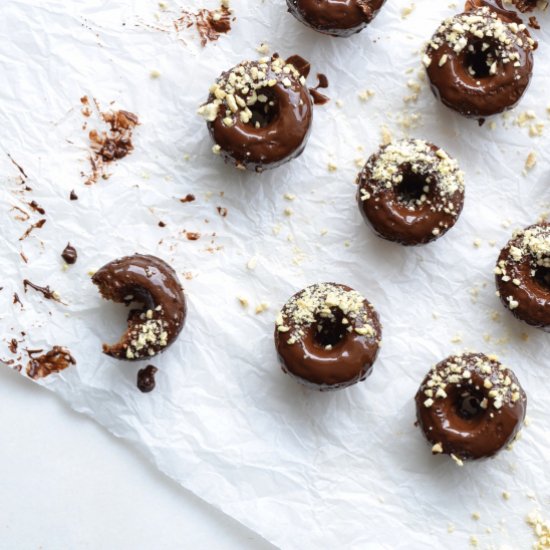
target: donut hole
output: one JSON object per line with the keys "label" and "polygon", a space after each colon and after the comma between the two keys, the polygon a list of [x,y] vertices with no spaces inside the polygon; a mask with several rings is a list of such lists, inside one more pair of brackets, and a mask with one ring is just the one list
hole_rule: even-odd
{"label": "donut hole", "polygon": [[349,324],[343,324],[344,314],[340,309],[335,308],[331,308],[331,315],[327,317],[319,317],[316,322],[316,332],[314,337],[315,343],[324,348],[328,346],[334,347],[339,344],[347,333],[347,328]]}
{"label": "donut hole", "polygon": [[458,393],[458,395],[455,401],[455,406],[457,415],[466,420],[473,420],[480,417],[485,413],[485,409],[481,405],[484,398],[483,394],[479,392],[468,390]]}
{"label": "donut hole", "polygon": [[405,169],[402,174],[402,180],[397,186],[395,190],[397,196],[400,201],[409,205],[416,204],[429,192],[429,186],[428,177],[425,175],[415,173],[410,169]]}
{"label": "donut hole", "polygon": [[278,117],[279,111],[279,104],[276,96],[272,89],[265,88],[267,89],[262,89],[257,92],[258,97],[263,99],[268,98],[264,101],[260,101],[259,98],[254,105],[248,106],[253,115],[248,123],[257,128],[264,128],[270,125]]}
{"label": "donut hole", "polygon": [[550,291],[550,267],[543,267],[541,266],[536,268],[534,278],[537,283],[543,288],[548,291]]}
{"label": "donut hole", "polygon": [[491,76],[491,67],[496,60],[495,54],[492,47],[487,47],[487,42],[477,42],[468,46],[468,49],[464,58],[464,64],[467,71],[473,78],[480,79]]}

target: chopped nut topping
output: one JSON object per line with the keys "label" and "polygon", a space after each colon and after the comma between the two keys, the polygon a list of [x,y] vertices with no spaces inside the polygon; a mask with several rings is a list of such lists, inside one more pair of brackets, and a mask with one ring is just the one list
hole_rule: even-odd
{"label": "chopped nut topping", "polygon": [[421,389],[427,398],[423,405],[429,408],[439,399],[445,399],[451,386],[463,387],[466,393],[473,385],[472,376],[475,372],[481,378],[483,387],[486,391],[484,400],[480,404],[481,408],[486,409],[492,406],[496,411],[506,405],[511,405],[521,398],[520,388],[517,383],[512,382],[508,369],[498,362],[496,356],[488,356],[481,354],[474,354],[464,353],[450,358],[432,368],[425,383]]}
{"label": "chopped nut topping", "polygon": [[[454,194],[464,190],[464,174],[459,170],[457,161],[449,156],[441,149],[434,151],[432,146],[423,140],[415,139],[405,139],[383,146],[378,154],[374,155],[369,159],[359,177],[369,183],[369,190],[361,188],[361,200],[377,199],[378,194],[392,188],[396,189],[403,183],[406,172],[424,179],[425,183],[422,194],[419,198],[407,199],[407,206],[413,209],[427,204],[436,211],[453,212],[455,208],[453,201]],[[439,200],[434,202],[430,194],[433,189]],[[442,231],[436,227],[433,231],[434,235],[438,235]]]}
{"label": "chopped nut topping", "polygon": [[320,332],[324,323],[340,324],[346,332],[354,332],[359,335],[369,338],[376,338],[376,332],[371,323],[371,312],[364,299],[357,291],[347,290],[340,285],[329,283],[322,283],[307,287],[289,300],[282,309],[276,320],[276,324],[280,332],[290,332],[290,336],[286,343],[292,345],[305,335],[306,328],[314,323]]}
{"label": "chopped nut topping", "polygon": [[253,113],[251,109],[261,107],[267,115],[274,105],[269,96],[269,90],[280,83],[287,88],[296,88],[305,84],[305,79],[293,65],[287,63],[279,57],[275,55],[270,58],[265,57],[255,62],[245,61],[222,75],[210,89],[210,94],[208,102],[199,107],[197,112],[208,122],[214,122],[219,116],[226,127],[232,127],[239,121],[245,124],[253,124]]}
{"label": "chopped nut topping", "polygon": [[[445,53],[440,59],[438,65],[442,66],[447,62],[449,55],[460,55],[466,48],[473,53],[474,49],[473,43],[481,43],[482,50],[486,56],[485,60],[489,74],[494,75],[504,66],[512,62],[515,68],[520,66],[520,56],[517,49],[533,50],[535,43],[529,36],[525,25],[503,21],[495,11],[485,6],[480,8],[448,18],[442,23],[428,44],[422,59],[423,63],[428,68],[431,64],[434,53],[446,44],[450,49],[449,54]],[[468,69],[471,76],[476,77],[476,70],[471,65]]]}

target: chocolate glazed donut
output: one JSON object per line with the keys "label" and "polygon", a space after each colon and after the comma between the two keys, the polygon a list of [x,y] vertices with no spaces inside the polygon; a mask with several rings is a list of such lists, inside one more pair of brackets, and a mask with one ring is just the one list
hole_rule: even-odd
{"label": "chocolate glazed donut", "polygon": [[522,231],[517,232],[500,253],[495,271],[496,283],[499,296],[505,307],[510,310],[515,317],[537,328],[550,332],[550,223],[545,222],[530,226]]}
{"label": "chocolate glazed donut", "polygon": [[310,286],[294,295],[283,308],[276,321],[275,334],[275,344],[283,371],[293,377],[302,384],[321,391],[334,390],[344,388],[366,379],[371,373],[373,364],[377,356],[381,340],[381,325],[377,314],[371,304],[357,292],[347,286],[333,283],[324,283]]}
{"label": "chocolate glazed donut", "polygon": [[449,454],[461,465],[463,460],[478,459],[493,456],[513,441],[520,429],[525,417],[527,400],[525,394],[513,372],[505,367],[493,356],[489,356],[479,353],[468,353],[449,357],[432,368],[422,383],[416,395],[417,422],[432,447],[432,454]]}
{"label": "chocolate glazed donut", "polygon": [[135,301],[143,304],[143,308],[130,310],[128,318],[128,329],[115,345],[102,344],[104,353],[117,359],[128,360],[138,360],[152,357],[162,352],[173,343],[183,328],[186,315],[186,303],[183,291],[175,271],[164,261],[154,256],[135,254],[108,263],[93,275],[92,282],[97,286],[103,298],[127,305]]}
{"label": "chocolate glazed donut", "polygon": [[372,21],[382,7],[386,0],[287,0],[288,11],[303,23],[316,31],[336,37],[348,37],[361,31]]}
{"label": "chocolate glazed donut", "polygon": [[513,12],[509,12],[500,6],[495,9],[485,6],[466,12],[445,20],[429,42],[423,59],[434,95],[445,105],[465,116],[480,119],[513,108],[519,101],[529,85],[533,68],[532,52],[536,47],[526,28]]}
{"label": "chocolate glazed donut", "polygon": [[357,178],[358,188],[356,197],[360,211],[368,225],[382,238],[408,246],[426,244],[439,238],[454,226],[462,210],[464,202],[464,177],[456,161],[436,145],[417,139],[406,139],[383,146],[376,154],[372,155]]}
{"label": "chocolate glazed donut", "polygon": [[257,62],[245,62],[222,74],[211,90],[207,103],[200,107],[198,113],[206,119],[209,131],[215,143],[212,152],[222,155],[225,161],[239,168],[260,172],[266,169],[277,167],[297,157],[303,152],[310,133],[313,110],[312,98],[306,85],[305,77],[294,66],[275,55],[271,59],[265,58]]}

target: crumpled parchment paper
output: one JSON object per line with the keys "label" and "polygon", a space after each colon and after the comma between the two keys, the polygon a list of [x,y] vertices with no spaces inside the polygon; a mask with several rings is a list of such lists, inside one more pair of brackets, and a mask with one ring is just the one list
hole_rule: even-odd
{"label": "crumpled parchment paper", "polygon": [[[540,42],[532,85],[518,109],[481,127],[439,106],[421,79],[420,48],[442,19],[461,9],[442,2],[417,2],[410,16],[401,17],[408,0],[390,0],[369,29],[346,41],[312,33],[286,13],[285,1],[231,0],[236,19],[231,32],[202,48],[194,28],[176,33],[170,23],[181,11],[177,1],[167,0],[165,11],[152,1],[90,0],[84,4],[41,0],[7,0],[0,19],[1,112],[2,236],[1,326],[4,339],[21,338],[19,349],[68,346],[78,365],[39,381],[80,411],[92,417],[117,436],[131,441],[170,477],[282,548],[465,548],[473,535],[481,547],[529,548],[534,539],[524,517],[533,508],[550,508],[550,453],[548,380],[549,336],[514,320],[496,298],[492,272],[498,252],[515,229],[536,221],[549,207],[550,13],[538,14],[543,29],[532,33]],[[213,155],[205,124],[195,113],[217,75],[243,59],[255,57],[262,41],[284,56],[299,53],[329,78],[331,103],[315,110],[314,130],[304,156],[279,169],[259,175],[235,171]],[[413,396],[430,365],[465,348],[494,353],[515,370],[528,395],[529,425],[513,448],[492,460],[458,467],[446,457],[433,457],[414,422]],[[408,249],[377,239],[363,223],[355,202],[355,176],[361,162],[379,146],[384,124],[394,137],[409,135],[434,141],[458,159],[466,174],[467,200],[460,222],[445,238],[423,248]],[[272,341],[275,313],[296,290],[317,281],[338,281],[360,290],[378,308],[384,327],[384,344],[371,379],[343,392],[319,393],[302,388],[279,370]],[[173,265],[183,280],[189,303],[188,324],[176,344],[151,362],[159,368],[156,391],[144,396],[135,387],[138,364],[120,363],[101,354],[101,342],[113,342],[124,328],[125,309],[102,300],[87,274],[110,260],[136,251],[158,255]],[[101,126],[91,116],[84,131],[79,97],[97,98],[102,108],[122,108],[138,114],[141,124],[134,133],[135,152],[108,168],[109,178],[89,187],[83,183],[89,170],[87,130]],[[46,224],[21,242],[19,238],[38,215],[23,223],[13,205],[27,210],[32,199],[45,209]],[[22,278],[58,290],[66,306],[23,291]],[[64,271],[60,254],[68,240],[79,250],[78,262]],[[186,1],[187,9],[217,7],[214,0]],[[18,171],[6,152],[25,170],[30,191],[23,191]],[[534,150],[538,163],[523,175],[525,159]],[[546,122],[541,137],[529,137],[529,126]],[[183,230],[202,233],[198,241],[187,241]],[[367,102],[358,97],[367,88],[375,93]],[[197,197],[191,204],[178,201],[190,192]],[[16,291],[25,307],[11,304]],[[73,188],[80,200],[68,201]],[[2,359],[13,357],[5,346]],[[222,218],[216,207],[228,208]]]}

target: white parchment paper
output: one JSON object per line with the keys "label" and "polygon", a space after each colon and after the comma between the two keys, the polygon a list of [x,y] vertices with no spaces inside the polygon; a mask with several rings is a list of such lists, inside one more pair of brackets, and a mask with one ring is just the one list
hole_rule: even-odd
{"label": "white parchment paper", "polygon": [[[443,18],[461,9],[442,2],[418,2],[409,17],[401,18],[408,0],[390,0],[369,29],[348,40],[331,39],[306,29],[286,13],[285,1],[231,0],[236,20],[230,33],[202,49],[193,28],[177,34],[169,24],[182,7],[170,0],[165,12],[153,1],[94,0],[69,2],[50,0],[4,0],[0,16],[2,232],[1,328],[6,341],[26,331],[25,347],[50,349],[55,344],[68,346],[78,365],[40,381],[81,412],[88,414],[117,436],[131,441],[170,477],[282,548],[464,548],[475,535],[481,547],[529,548],[534,539],[523,518],[532,508],[550,508],[548,361],[550,346],[548,335],[515,321],[496,298],[492,272],[499,250],[514,229],[532,223],[547,210],[550,199],[550,119],[550,14],[541,15],[533,82],[518,110],[481,128],[438,105],[423,83],[417,102],[403,102],[415,90],[420,64],[418,50]],[[316,109],[312,137],[303,156],[282,168],[259,175],[237,172],[213,155],[204,122],[194,113],[217,75],[242,60],[256,57],[261,41],[285,57],[298,52],[329,77],[331,104]],[[433,457],[415,424],[413,398],[422,377],[434,362],[466,348],[497,354],[515,370],[529,397],[528,414],[531,422],[513,449],[489,461],[458,467],[445,457]],[[434,141],[459,160],[467,178],[467,201],[459,223],[446,237],[424,248],[408,249],[377,239],[363,223],[354,200],[357,165],[380,145],[382,124],[396,137],[410,135]],[[306,390],[279,371],[272,336],[275,313],[292,294],[309,283],[328,280],[349,284],[366,295],[378,309],[384,326],[384,344],[371,379],[348,390],[323,394]],[[134,387],[139,364],[120,363],[101,354],[101,341],[114,341],[124,328],[125,308],[101,300],[87,273],[111,260],[137,251],[159,255],[173,265],[183,279],[189,303],[188,323],[177,343],[152,362],[159,368],[156,391],[144,396]],[[89,172],[88,141],[78,99],[83,95],[138,114],[141,122],[134,135],[135,152],[107,169],[111,177],[86,188],[81,172]],[[23,223],[12,206],[28,209],[30,199],[45,207],[47,223],[22,242],[19,238],[38,215]],[[21,287],[23,277],[58,290],[67,306],[51,302]],[[541,137],[529,137],[529,129],[513,123],[527,109],[547,125]],[[64,271],[60,254],[69,239],[79,252],[78,263]],[[9,153],[27,171],[30,191],[22,194],[17,170],[4,153]],[[532,150],[538,154],[537,166],[523,176],[525,159]],[[187,8],[216,7],[214,0],[186,1]],[[183,230],[202,233],[199,241],[187,241]],[[367,103],[357,95],[368,88],[376,93]],[[196,196],[195,203],[178,202],[189,192]],[[20,295],[24,309],[12,303],[13,291]],[[238,295],[250,300],[247,310],[239,304]],[[268,310],[256,315],[255,308],[265,301]],[[225,219],[217,213],[218,205],[229,210]],[[68,201],[71,188],[80,200]],[[6,346],[0,356],[11,358]]]}

